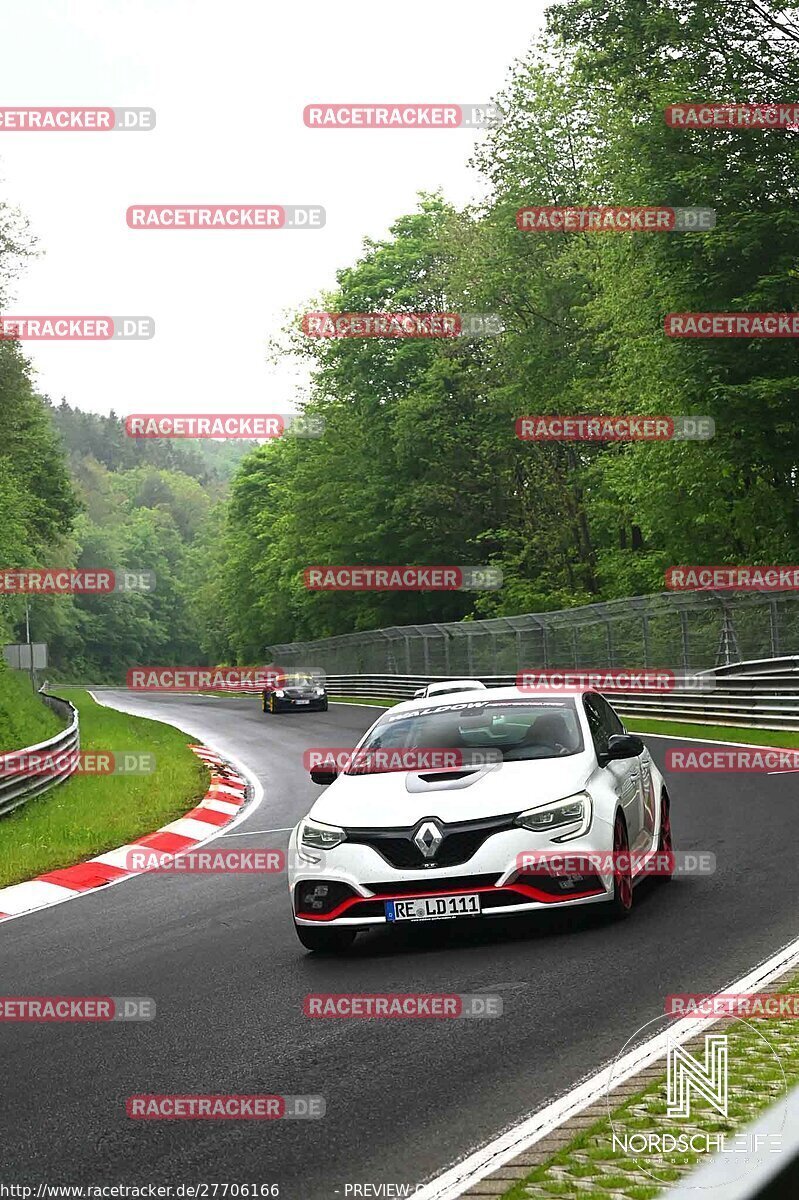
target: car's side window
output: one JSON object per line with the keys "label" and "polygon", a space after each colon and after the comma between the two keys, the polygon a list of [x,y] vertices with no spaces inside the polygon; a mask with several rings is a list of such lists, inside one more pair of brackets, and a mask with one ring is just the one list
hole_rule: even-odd
{"label": "car's side window", "polygon": [[583,705],[588,721],[595,750],[598,756],[607,752],[609,735],[597,705],[598,696],[586,695],[583,699]]}
{"label": "car's side window", "polygon": [[600,695],[596,695],[593,699],[599,711],[604,727],[609,735],[614,734],[622,734],[625,732],[624,725],[605,698]]}

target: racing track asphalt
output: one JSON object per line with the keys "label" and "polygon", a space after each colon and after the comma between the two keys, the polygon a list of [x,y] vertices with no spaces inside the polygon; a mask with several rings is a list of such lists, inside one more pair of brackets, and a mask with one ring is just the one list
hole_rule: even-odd
{"label": "racing track asphalt", "polygon": [[[613,1057],[641,1025],[662,1013],[666,993],[716,991],[797,936],[796,885],[797,775],[683,775],[670,778],[676,848],[714,851],[716,874],[639,886],[633,918],[614,925],[596,909],[480,923],[445,923],[360,937],[352,954],[337,960],[307,956],[294,936],[285,879],[277,875],[147,876],[11,922],[0,927],[2,995],[149,995],[158,1001],[157,1020],[144,1024],[0,1024],[2,1115],[0,1178],[4,1183],[278,1183],[282,1200],[334,1200],[348,1184],[415,1183],[428,1178]],[[265,788],[265,802],[219,846],[283,848],[289,835],[258,832],[294,824],[319,793],[302,768],[302,749],[312,745],[350,745],[377,715],[374,708],[335,705],[325,714],[262,715],[258,703],[244,698],[140,697],[103,691],[103,700],[144,715],[169,717],[218,750],[234,754],[258,776]],[[496,1020],[309,1020],[302,1013],[306,993],[323,992],[500,992],[506,1013]],[[134,1121],[125,1117],[124,1098],[131,1093],[230,1093],[324,1094],[328,1114],[318,1121]],[[662,764],[668,741],[651,739],[652,755]]]}

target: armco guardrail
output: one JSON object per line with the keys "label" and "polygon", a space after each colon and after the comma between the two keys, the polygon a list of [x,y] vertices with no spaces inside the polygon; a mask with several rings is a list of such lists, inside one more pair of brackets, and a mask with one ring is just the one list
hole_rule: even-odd
{"label": "armco guardrail", "polygon": [[[779,670],[775,659],[764,674],[719,675],[708,673],[708,689],[647,692],[614,690],[607,693],[615,707],[622,713],[632,716],[670,718],[704,724],[710,723],[789,731],[799,729],[799,672],[793,673],[786,666]],[[430,683],[447,681],[448,676],[358,675],[329,675],[326,682],[328,693],[335,695],[374,698],[384,697],[402,699],[412,698],[415,691]],[[475,675],[488,687],[511,686],[516,683],[516,675]],[[736,664],[739,670],[749,666],[760,668],[767,664],[759,662],[754,664]]]}
{"label": "armco guardrail", "polygon": [[31,755],[56,759],[56,769],[43,774],[37,772],[31,764],[30,769],[9,775],[0,774],[0,815],[4,814],[69,778],[76,768],[80,744],[78,711],[68,701],[40,692],[43,701],[67,722],[67,726],[51,739],[33,746],[4,752],[27,757]]}

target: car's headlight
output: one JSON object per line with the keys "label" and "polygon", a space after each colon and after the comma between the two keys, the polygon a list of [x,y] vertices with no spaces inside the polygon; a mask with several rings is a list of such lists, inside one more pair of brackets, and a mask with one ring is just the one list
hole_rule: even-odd
{"label": "car's headlight", "polygon": [[346,838],[345,831],[338,827],[328,825],[306,818],[302,823],[299,834],[300,846],[320,850],[331,849],[342,843]]}
{"label": "car's headlight", "polygon": [[283,698],[285,694],[283,689],[277,689],[279,690],[275,690],[274,695],[279,698]]}
{"label": "car's headlight", "polygon": [[555,803],[523,812],[515,820],[515,824],[535,832],[544,833],[561,829],[569,829],[552,840],[563,841],[578,837],[585,833],[590,826],[592,817],[592,803],[590,795],[586,792],[580,792]]}
{"label": "car's headlight", "polygon": [[315,694],[318,696],[323,696],[325,693],[325,689],[322,687],[317,687],[315,690]]}

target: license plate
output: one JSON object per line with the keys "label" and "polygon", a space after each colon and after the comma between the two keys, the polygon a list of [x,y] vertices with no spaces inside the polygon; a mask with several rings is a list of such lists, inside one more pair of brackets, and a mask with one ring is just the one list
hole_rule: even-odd
{"label": "license plate", "polygon": [[307,699],[299,699],[294,702],[297,705],[306,705],[310,703],[311,702]]}
{"label": "license plate", "polygon": [[463,916],[472,916],[481,915],[480,894],[474,894],[403,900],[389,900],[385,902],[387,921],[411,920],[415,921],[453,918]]}

